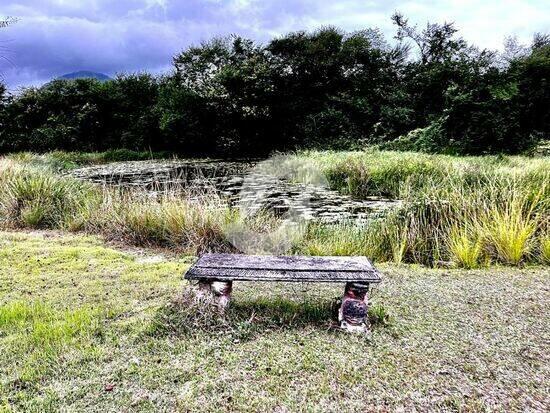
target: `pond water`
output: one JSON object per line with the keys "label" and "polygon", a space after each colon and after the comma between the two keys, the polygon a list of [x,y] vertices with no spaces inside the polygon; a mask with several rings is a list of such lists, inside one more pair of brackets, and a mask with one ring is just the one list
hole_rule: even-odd
{"label": "pond water", "polygon": [[299,214],[302,219],[333,223],[347,221],[363,221],[383,215],[398,202],[387,198],[375,197],[364,199],[355,199],[350,196],[341,194],[325,185],[302,183],[257,170],[258,161],[177,160],[163,161],[147,161],[119,162],[103,165],[81,168],[71,172],[75,177],[97,183],[109,185],[143,189],[154,195],[166,191],[186,191],[188,195],[214,191],[233,205],[255,210],[266,209],[280,216],[286,213]]}

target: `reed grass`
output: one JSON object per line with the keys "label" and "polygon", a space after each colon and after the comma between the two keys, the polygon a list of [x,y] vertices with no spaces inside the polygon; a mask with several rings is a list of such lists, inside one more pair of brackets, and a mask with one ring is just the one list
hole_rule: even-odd
{"label": "reed grass", "polygon": [[[348,223],[333,225],[310,224],[304,236],[292,240],[294,252],[315,255],[366,255],[378,262],[417,263],[433,266],[449,261],[460,267],[473,268],[490,263],[519,265],[530,262],[548,262],[548,224],[550,213],[550,161],[546,158],[506,157],[458,157],[382,151],[359,152],[306,152],[295,155],[297,160],[305,157],[323,169],[333,187],[356,197],[383,195],[399,198],[402,203],[382,218],[374,219],[363,225]],[[29,153],[0,160],[0,226],[11,228],[53,228],[102,234],[109,238],[139,245],[154,245],[192,253],[235,250],[227,238],[227,229],[244,219],[213,193],[207,192],[199,196],[168,190],[154,197],[138,191],[127,191],[101,187],[58,174],[49,166],[39,165]],[[273,227],[272,217],[259,217],[255,225]]]}
{"label": "reed grass", "polygon": [[472,269],[480,267],[483,255],[483,245],[481,239],[478,237],[476,232],[465,228],[454,227],[450,233],[449,238],[449,251],[451,259],[461,268]]}
{"label": "reed grass", "polygon": [[233,218],[233,214],[229,207],[214,196],[193,200],[179,197],[174,194],[165,194],[153,199],[142,194],[129,193],[104,189],[104,200],[97,211],[92,214],[85,226],[88,231],[103,234],[112,239],[121,238],[135,245],[162,246],[194,254],[214,250],[227,250],[231,248],[223,235],[226,226]]}
{"label": "reed grass", "polygon": [[223,232],[225,223],[232,219],[232,213],[226,205],[213,195],[194,200],[177,194],[168,192],[153,198],[137,191],[132,192],[89,184],[67,176],[58,175],[47,168],[27,165],[17,161],[0,159],[0,226],[4,228],[59,229],[74,231],[84,231],[101,234],[110,239],[115,239],[137,245],[162,246],[192,253],[215,249],[229,249],[228,243],[224,238]]}
{"label": "reed grass", "polygon": [[520,199],[516,196],[502,205],[492,205],[485,211],[481,214],[480,231],[488,247],[493,250],[493,255],[497,260],[506,264],[518,265],[531,250],[534,239],[534,235],[537,228],[537,219],[533,214],[533,209],[536,204],[526,205],[527,199]]}
{"label": "reed grass", "polygon": [[101,202],[101,194],[90,184],[61,176],[53,173],[46,169],[34,167],[11,161],[2,160],[0,164],[0,222],[5,226],[40,228],[64,228],[67,221],[67,217],[86,207],[92,207]]}
{"label": "reed grass", "polygon": [[[401,206],[376,225],[378,242],[385,254],[375,254],[374,257],[397,262],[409,262],[435,265],[439,262],[452,261],[455,265],[470,268],[491,262],[517,265],[529,261],[536,261],[535,250],[550,213],[550,159],[507,156],[459,157],[373,150],[360,152],[308,152],[297,155],[307,157],[324,170],[333,188],[359,198],[382,195],[403,200]],[[540,240],[540,256],[543,257],[543,246]],[[369,238],[370,230],[363,233]]]}
{"label": "reed grass", "polygon": [[63,171],[82,166],[122,161],[134,161],[172,158],[176,155],[168,152],[146,152],[123,149],[114,149],[109,151],[99,152],[71,152],[55,151],[39,154],[28,152],[21,152],[10,154],[6,158],[29,165],[42,167],[50,169],[54,171]]}

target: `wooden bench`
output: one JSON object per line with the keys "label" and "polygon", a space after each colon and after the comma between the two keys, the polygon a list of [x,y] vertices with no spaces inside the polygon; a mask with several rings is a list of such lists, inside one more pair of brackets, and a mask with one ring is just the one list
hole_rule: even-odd
{"label": "wooden bench", "polygon": [[205,254],[186,272],[185,279],[198,281],[198,293],[200,297],[210,296],[222,312],[229,304],[233,281],[299,282],[336,282],[345,283],[344,295],[339,311],[339,318],[340,326],[349,331],[364,331],[368,329],[367,309],[368,305],[368,292],[370,284],[381,282],[381,275],[366,257],[321,257],[299,256],[263,256],[232,254]]}

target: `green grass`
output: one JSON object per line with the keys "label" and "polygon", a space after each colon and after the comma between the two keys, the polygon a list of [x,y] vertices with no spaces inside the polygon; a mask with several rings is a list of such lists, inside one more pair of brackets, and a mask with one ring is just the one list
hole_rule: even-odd
{"label": "green grass", "polygon": [[102,330],[102,313],[94,309],[88,308],[68,309],[62,310],[56,309],[39,301],[11,301],[0,307],[0,329],[7,337],[7,343],[11,350],[7,361],[11,361],[6,370],[7,377],[11,375],[15,378],[17,384],[23,386],[34,383],[49,373],[53,361],[60,358],[64,351],[71,351],[74,347],[85,353],[92,349],[90,344],[94,337],[100,337]]}
{"label": "green grass", "polygon": [[[311,227],[304,238],[293,240],[295,252],[318,255],[366,255],[378,262],[415,263],[432,266],[451,261],[456,265],[470,268],[488,263],[501,263],[517,266],[527,262],[546,263],[544,244],[538,240],[546,234],[550,211],[550,162],[549,158],[505,157],[458,157],[384,151],[369,150],[361,152],[307,152],[296,154],[290,161],[302,165],[305,160],[314,162],[323,170],[334,188],[357,197],[383,195],[402,199],[400,205],[383,218],[361,227],[346,225]],[[43,156],[22,154],[0,160],[0,225],[6,228],[48,228],[95,233],[136,245],[160,246],[189,253],[212,250],[225,251],[232,249],[224,235],[228,227],[239,220],[238,213],[228,207],[213,193],[198,200],[168,191],[155,199],[137,191],[131,192],[98,187],[57,173],[50,167],[35,161]],[[466,238],[456,234],[455,228],[472,228],[475,233]],[[75,158],[77,154],[44,154],[45,159]]]}
{"label": "green grass", "polygon": [[156,159],[166,159],[176,156],[168,152],[142,152],[125,149],[115,149],[103,152],[69,152],[57,151],[41,154],[37,154],[29,152],[21,152],[8,155],[7,157],[12,160],[35,166],[44,167],[56,171],[63,171],[72,169],[83,166],[90,165],[121,161],[136,161]]}
{"label": "green grass", "polygon": [[[413,152],[382,151],[373,149],[354,152],[336,151],[315,151],[299,153],[297,156],[316,162],[325,173],[333,187],[358,197],[377,195],[384,195],[396,198],[405,199],[419,192],[432,191],[435,187],[439,189],[434,196],[458,189],[474,189],[504,182],[512,177],[526,189],[536,193],[547,180],[550,168],[550,157],[533,158],[522,156],[463,156],[435,155]],[[550,188],[546,188],[545,197],[549,194]]]}
{"label": "green grass", "polygon": [[489,270],[438,270],[412,266],[381,266],[385,281],[373,291],[370,315],[375,324],[370,337],[350,335],[330,329],[334,300],[342,294],[343,286],[324,285],[235,283],[230,317],[212,326],[198,321],[193,310],[181,304],[188,286],[181,278],[189,259],[168,258],[149,259],[147,251],[120,252],[94,237],[45,232],[28,233],[0,232],[0,411],[59,411],[356,411],[366,409],[388,411],[504,411],[545,410],[548,377],[546,344],[550,322],[546,309],[550,298],[548,288],[550,273],[547,267],[512,269],[493,267]]}
{"label": "green grass", "polygon": [[95,187],[90,184],[61,176],[44,169],[14,162],[9,160],[0,160],[0,224],[37,228],[43,227],[56,228],[63,228],[69,223],[69,219],[74,217],[82,211],[89,209],[95,209],[101,202],[101,194]]}
{"label": "green grass", "polygon": [[[441,261],[453,260],[456,265],[468,267],[480,265],[482,256],[489,261],[517,265],[525,261],[544,261],[533,252],[538,238],[544,233],[550,214],[550,157],[533,158],[513,156],[458,157],[445,155],[432,155],[416,153],[368,150],[360,152],[305,152],[296,156],[316,163],[325,173],[334,188],[360,198],[383,195],[402,200],[401,207],[391,213],[383,220],[374,224],[375,230],[367,228],[361,238],[361,245],[380,245],[368,255],[382,261],[407,262],[434,265]],[[475,233],[468,239],[456,233],[456,228],[472,228]]]}
{"label": "green grass", "polygon": [[533,210],[538,204],[529,202],[524,198],[518,200],[517,196],[512,195],[512,198],[502,205],[491,205],[488,209],[486,214],[482,217],[480,225],[480,232],[490,247],[494,248],[494,255],[502,262],[507,264],[516,265],[520,263],[531,250],[534,237],[538,224],[536,216],[534,216]]}
{"label": "green grass", "polygon": [[460,267],[468,269],[478,268],[481,264],[483,256],[483,245],[481,240],[473,230],[466,228],[461,229],[454,227],[450,234],[449,241],[449,248],[453,261]]}
{"label": "green grass", "polygon": [[193,201],[174,193],[167,193],[157,198],[148,197],[146,193],[131,193],[121,190],[105,188],[55,173],[49,169],[7,159],[0,159],[0,228],[57,229],[101,234],[109,238],[124,241],[129,244],[140,245],[161,246],[191,253],[195,253],[215,248],[220,249],[229,249],[228,242],[224,239],[223,230],[225,224],[235,219],[235,214],[215,196],[209,196]]}

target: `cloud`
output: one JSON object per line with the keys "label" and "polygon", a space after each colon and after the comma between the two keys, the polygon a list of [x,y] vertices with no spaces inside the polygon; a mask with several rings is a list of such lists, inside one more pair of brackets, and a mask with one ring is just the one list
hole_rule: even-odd
{"label": "cloud", "polygon": [[466,39],[482,47],[499,48],[505,35],[516,33],[521,40],[527,42],[534,31],[549,31],[550,2],[543,0],[487,0],[483,2],[468,0],[371,1],[367,0],[184,0],[4,0],[0,6],[0,15],[20,17],[20,22],[0,32],[0,52],[5,58],[0,61],[0,72],[10,87],[29,84],[38,84],[65,73],[80,70],[92,70],[112,75],[118,72],[148,70],[156,72],[169,69],[173,55],[188,45],[218,35],[236,33],[262,41],[289,31],[304,29],[310,30],[326,25],[335,25],[349,31],[370,27],[379,27],[390,41],[394,33],[390,18],[393,11],[400,10],[413,21],[423,25],[427,21],[455,21]]}

